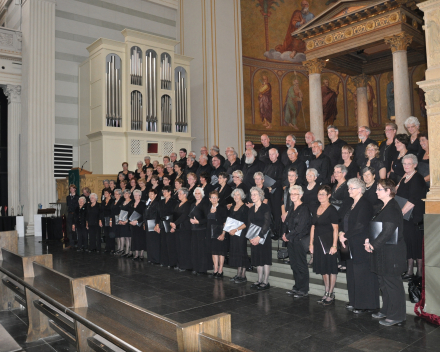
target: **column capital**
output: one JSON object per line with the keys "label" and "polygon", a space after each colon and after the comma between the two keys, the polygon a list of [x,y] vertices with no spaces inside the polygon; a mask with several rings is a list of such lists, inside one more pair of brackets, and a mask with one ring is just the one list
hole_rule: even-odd
{"label": "column capital", "polygon": [[364,74],[362,74],[357,76],[351,77],[351,79],[356,88],[366,87],[368,83],[370,77]]}
{"label": "column capital", "polygon": [[404,32],[394,35],[385,37],[384,39],[385,43],[390,45],[392,52],[393,53],[397,51],[406,51],[408,46],[412,41],[413,36],[410,35]]}
{"label": "column capital", "polygon": [[14,102],[19,103],[21,102],[21,85],[7,85],[7,86],[3,88],[4,92],[8,99],[8,103]]}
{"label": "column capital", "polygon": [[321,74],[323,68],[325,67],[326,63],[325,61],[317,58],[316,59],[312,59],[307,61],[303,61],[302,63],[307,69],[310,75],[311,74]]}

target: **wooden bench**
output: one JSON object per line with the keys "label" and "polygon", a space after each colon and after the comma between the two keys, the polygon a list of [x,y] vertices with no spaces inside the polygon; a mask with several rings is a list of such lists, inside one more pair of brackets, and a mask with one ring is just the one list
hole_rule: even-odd
{"label": "wooden bench", "polygon": [[2,324],[0,324],[0,352],[12,352],[21,351],[23,350],[11,336],[4,328]]}

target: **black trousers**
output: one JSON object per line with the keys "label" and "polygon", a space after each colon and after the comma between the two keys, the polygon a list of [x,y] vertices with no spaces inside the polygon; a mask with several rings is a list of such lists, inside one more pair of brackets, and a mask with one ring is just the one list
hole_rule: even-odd
{"label": "black trousers", "polygon": [[401,321],[406,320],[406,301],[405,292],[402,280],[400,276],[378,276],[379,282],[379,286],[382,293],[383,306],[380,312],[386,315],[387,319]]}
{"label": "black trousers", "polygon": [[77,244],[78,248],[82,248],[87,249],[88,247],[88,238],[87,229],[85,228],[80,228],[76,227],[78,242]]}
{"label": "black trousers", "polygon": [[[74,237],[74,231],[72,231],[72,229],[74,214],[72,213],[68,213],[66,221],[67,231],[68,238],[69,240],[69,245],[73,246],[75,238]],[[47,227],[47,224],[46,225]]]}
{"label": "black trousers", "polygon": [[309,289],[309,271],[307,261],[307,252],[306,243],[308,243],[305,238],[304,240],[292,241],[287,242],[287,247],[290,260],[290,265],[293,272],[295,283],[293,288],[304,293],[308,293]]}
{"label": "black trousers", "polygon": [[370,263],[369,261],[362,263],[354,263],[354,260],[346,260],[347,268],[346,276],[349,301],[352,306],[357,309],[376,309],[380,307],[379,294],[379,287],[377,275],[370,270]]}
{"label": "black trousers", "polygon": [[110,251],[115,250],[115,238],[110,238],[110,233],[112,230],[114,235],[114,229],[109,226],[104,226],[103,228],[104,232],[105,240],[106,247],[105,245],[105,250]]}
{"label": "black trousers", "polygon": [[92,250],[96,250],[100,251],[101,249],[101,227],[98,225],[91,225],[93,226],[89,226],[89,249]]}
{"label": "black trousers", "polygon": [[164,266],[169,266],[170,264],[169,258],[168,255],[167,236],[167,235],[164,229],[161,229],[160,232],[160,242],[161,240],[160,247],[160,264]]}

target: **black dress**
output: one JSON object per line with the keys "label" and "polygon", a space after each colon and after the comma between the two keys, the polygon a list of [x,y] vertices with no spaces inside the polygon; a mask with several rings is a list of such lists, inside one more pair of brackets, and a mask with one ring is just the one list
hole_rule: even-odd
{"label": "black dress", "polygon": [[159,223],[157,221],[158,213],[159,201],[157,197],[151,202],[151,200],[146,206],[144,212],[144,220],[146,236],[146,240],[147,260],[152,263],[156,264],[160,264],[160,259],[161,235],[155,231],[149,231],[148,226],[148,221],[154,220],[155,225]]}
{"label": "black dress", "polygon": [[348,192],[348,188],[347,181],[344,181],[336,190],[337,184],[334,185],[332,191],[330,199],[330,203],[335,206],[339,209],[345,201],[346,201],[350,198]]}
{"label": "black dress", "polygon": [[166,232],[164,226],[163,221],[169,221],[173,222],[172,216],[177,202],[170,198],[167,202],[165,199],[160,200],[159,203],[157,218],[160,227],[161,243],[161,247],[160,264],[164,266],[177,266],[177,250],[175,237],[175,233]]}
{"label": "black dress", "polygon": [[87,220],[89,236],[89,250],[96,250],[101,251],[101,230],[99,224],[100,216],[101,212],[99,203],[95,203],[93,207],[91,203],[87,205]]}
{"label": "black dress", "polygon": [[106,246],[105,249],[107,251],[111,251],[115,249],[115,239],[114,241],[115,235],[114,228],[109,226],[109,223],[112,216],[112,207],[114,203],[114,200],[110,198],[110,199],[107,204],[105,199],[104,199],[101,204],[101,217],[102,225],[104,232]]}
{"label": "black dress", "polygon": [[121,198],[117,201],[115,200],[111,208],[112,226],[111,231],[114,231],[115,235],[115,238],[120,238],[120,227],[115,220],[115,216],[119,216],[121,205],[123,204],[124,200],[125,199]]}
{"label": "black dress", "polygon": [[347,181],[353,178],[357,178],[357,175],[359,171],[359,167],[355,161],[353,159],[350,164],[347,168],[347,172],[345,176],[345,178]]}
{"label": "black dress", "polygon": [[[239,236],[234,235],[229,237],[230,241],[229,254],[229,266],[234,267],[242,267],[246,268],[250,265],[247,250],[247,245],[248,241],[246,237],[247,227],[241,231],[241,235]],[[233,209],[236,207],[231,207],[229,213],[229,217],[244,223],[247,224],[248,218],[248,214],[249,208],[244,204],[237,210]]]}
{"label": "black dress", "polygon": [[[262,228],[260,233],[260,237],[263,238],[265,234],[267,234],[270,228],[271,216],[270,205],[262,203],[256,212],[254,204],[248,211],[248,216],[247,229],[252,224],[256,225]],[[251,262],[253,266],[257,266],[272,265],[272,249],[271,244],[272,240],[268,234],[264,243],[263,244],[251,245]]]}
{"label": "black dress", "polygon": [[426,197],[426,190],[424,178],[417,171],[406,184],[404,178],[400,183],[397,192],[398,196],[408,199],[408,201],[415,205],[413,209],[411,218],[408,220],[403,220],[403,233],[407,249],[407,259],[422,259],[423,243],[423,233],[417,224],[423,221],[423,215],[425,211],[425,205],[422,199]]}
{"label": "black dress", "polygon": [[84,248],[82,249],[87,249],[88,245],[87,231],[86,227],[87,215],[87,206],[85,203],[84,206],[80,208],[79,206],[75,208],[75,213],[73,219],[73,225],[75,225],[75,230],[77,233],[78,243],[77,245],[79,249]]}
{"label": "black dress", "polygon": [[403,168],[402,160],[404,156],[405,156],[411,153],[407,152],[402,158],[399,158],[399,152],[397,152],[394,157],[393,161],[392,162],[392,170],[390,174],[389,178],[394,181],[396,185],[400,182],[401,178],[404,176],[405,172]]}
{"label": "black dress", "polygon": [[206,204],[202,200],[197,206],[195,202],[191,204],[191,210],[188,216],[191,219],[196,218],[199,222],[199,224],[191,224],[191,255],[192,267],[193,271],[200,273],[205,273],[213,267],[211,253],[207,251],[206,229],[207,217]]}
{"label": "black dress", "polygon": [[376,206],[380,205],[381,207],[383,206],[383,202],[380,200],[379,200],[376,192],[377,190],[377,183],[375,180],[372,185],[370,187],[366,187],[366,189],[363,195],[363,198],[367,199],[371,204],[372,206]]}
{"label": "black dress", "polygon": [[420,156],[418,155],[423,152],[423,150],[420,144],[420,142],[418,138],[416,138],[413,143],[411,143],[411,139],[407,146],[408,154],[412,154],[416,156],[416,157]]}
{"label": "black dress", "polygon": [[391,164],[394,159],[396,154],[398,155],[399,154],[396,149],[394,142],[394,141],[389,145],[386,144],[386,140],[381,143],[379,148],[381,161],[383,162],[386,168],[386,172],[388,173],[389,172],[391,168]]}
{"label": "black dress", "polygon": [[320,204],[318,200],[318,192],[320,185],[316,183],[313,189],[309,190],[307,185],[303,187],[304,193],[301,199],[304,204],[306,204],[309,209],[311,213],[316,212],[316,211]]}
{"label": "black dress", "polygon": [[[223,229],[227,216],[227,207],[219,204],[216,209],[215,213],[211,213],[212,204],[209,204],[207,211],[207,230],[206,234],[207,242],[207,247],[208,253],[215,255],[226,256],[228,249],[228,236],[225,236],[223,241],[218,240],[217,237],[212,238],[212,231],[216,232],[215,228]],[[220,231],[218,236],[221,235],[222,231]]]}
{"label": "black dress", "polygon": [[317,208],[312,214],[312,226],[314,226],[314,238],[313,245],[314,249],[313,256],[313,270],[316,274],[327,275],[333,274],[337,275],[338,271],[336,254],[330,255],[329,253],[325,254],[319,238],[320,237],[325,241],[332,241],[333,237],[333,224],[338,225],[339,216],[337,211],[333,206],[329,206],[321,215],[317,216]]}
{"label": "black dress", "polygon": [[[370,167],[374,168],[375,170],[375,178],[376,180],[380,180],[380,170],[384,168],[385,168],[385,164],[378,158],[373,158],[370,162]],[[360,169],[360,176],[362,177],[363,174],[362,171],[367,165],[368,160],[365,160]]]}
{"label": "black dress", "polygon": [[[126,237],[124,238],[131,237],[131,235],[130,226],[128,222],[124,225],[119,225],[120,227],[120,237]],[[131,205],[133,201],[131,201],[125,205],[124,206],[125,199],[124,199],[120,207],[120,211],[121,210],[129,212],[131,208]]]}
{"label": "black dress", "polygon": [[131,249],[133,251],[143,251],[147,249],[146,240],[146,236],[145,232],[143,228],[143,216],[145,208],[145,203],[140,200],[136,207],[134,202],[132,203],[130,209],[129,214],[129,218],[135,211],[142,216],[137,220],[139,224],[135,225],[130,225],[131,232],[132,236]]}
{"label": "black dress", "polygon": [[191,225],[189,215],[191,208],[191,203],[187,201],[183,204],[176,205],[173,215],[174,221],[173,221],[176,226],[175,234],[177,249],[177,255],[178,267],[185,270],[192,269],[191,252]]}
{"label": "black dress", "polygon": [[231,203],[232,201],[231,194],[232,192],[232,188],[228,185],[226,184],[223,188],[222,190],[220,184],[218,189],[219,195],[219,205],[221,205],[226,206],[226,205]]}

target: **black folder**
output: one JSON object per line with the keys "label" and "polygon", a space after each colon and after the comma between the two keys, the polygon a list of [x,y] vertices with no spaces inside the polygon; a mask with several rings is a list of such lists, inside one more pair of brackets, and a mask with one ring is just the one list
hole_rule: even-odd
{"label": "black folder", "polygon": [[[375,240],[382,231],[383,224],[384,223],[380,222],[371,221],[369,227],[369,237],[370,241]],[[398,243],[398,226],[389,241],[385,243],[388,244],[394,245]]]}
{"label": "black folder", "polygon": [[122,221],[123,222],[128,220],[128,212],[124,210],[121,210],[119,216],[119,221]]}
{"label": "black folder", "polygon": [[324,254],[328,254],[330,250],[333,245],[333,236],[332,236],[326,235],[328,236],[318,236],[318,238],[321,244]]}
{"label": "black folder", "polygon": [[171,231],[171,227],[170,223],[173,221],[173,217],[170,215],[171,216],[167,216],[163,218],[162,219],[162,223],[164,227],[165,232],[168,233]]}
{"label": "black folder", "polygon": [[155,220],[147,220],[147,231],[152,232],[150,231],[154,231],[155,225],[156,225]]}
{"label": "black folder", "polygon": [[249,240],[254,239],[254,238],[259,236],[261,238],[259,242],[260,244],[264,244],[268,233],[269,231],[263,236],[260,235],[262,229],[261,227],[251,223],[247,232],[246,236]]}
{"label": "black folder", "polygon": [[220,236],[221,236],[223,231],[222,226],[223,225],[218,225],[214,224],[212,225],[211,226],[211,237],[212,239],[216,239]]}
{"label": "black folder", "polygon": [[347,240],[344,242],[345,248],[344,248],[341,243],[340,249],[340,253],[341,261],[345,261],[350,260],[352,259],[352,255],[350,247],[348,240]]}

